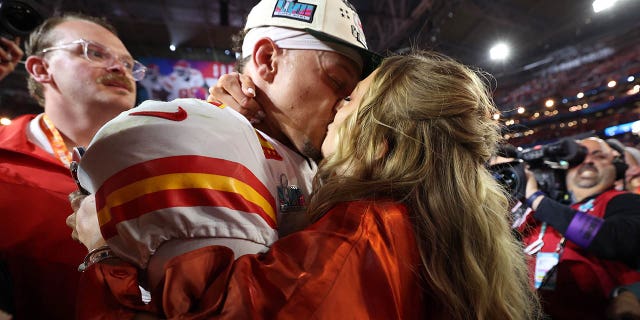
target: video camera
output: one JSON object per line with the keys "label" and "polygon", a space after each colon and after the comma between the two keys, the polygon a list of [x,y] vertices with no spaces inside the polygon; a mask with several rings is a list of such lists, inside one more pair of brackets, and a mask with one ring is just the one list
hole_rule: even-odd
{"label": "video camera", "polygon": [[13,40],[15,37],[19,37],[23,38],[27,36],[44,21],[45,9],[36,2],[28,0],[0,0],[0,36]]}
{"label": "video camera", "polygon": [[513,199],[524,200],[526,184],[525,163],[534,175],[538,183],[539,189],[552,198],[562,203],[570,203],[565,181],[567,170],[583,162],[588,152],[586,148],[580,145],[570,138],[565,138],[555,142],[522,150],[503,153],[502,156],[516,159],[509,162],[491,165],[489,168],[495,179],[503,185],[509,192]]}

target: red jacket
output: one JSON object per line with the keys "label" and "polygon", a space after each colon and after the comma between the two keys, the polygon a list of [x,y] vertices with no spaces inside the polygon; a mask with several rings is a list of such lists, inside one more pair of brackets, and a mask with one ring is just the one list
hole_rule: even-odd
{"label": "red jacket", "polygon": [[[73,319],[74,315],[77,286],[80,274],[76,269],[86,253],[86,248],[71,239],[71,229],[66,226],[65,219],[72,212],[67,195],[77,188],[69,173],[69,169],[51,155],[27,140],[25,129],[34,115],[29,115],[16,118],[10,126],[0,126],[0,263],[6,263],[11,283],[13,299],[10,303],[15,307],[13,320],[30,319]],[[4,290],[7,284],[0,282],[0,290]]]}
{"label": "red jacket", "polygon": [[135,309],[162,314],[161,308],[168,318],[193,319],[344,319],[422,319],[430,307],[424,303],[419,274],[420,260],[411,222],[404,206],[391,202],[360,201],[338,205],[310,227],[276,241],[267,253],[260,255],[245,255],[234,261],[230,249],[218,246],[205,247],[174,258],[165,267],[166,283],[164,292],[154,292],[151,305],[142,305],[137,284],[137,269],[119,260],[92,265],[84,274],[81,284],[79,319],[130,319]]}

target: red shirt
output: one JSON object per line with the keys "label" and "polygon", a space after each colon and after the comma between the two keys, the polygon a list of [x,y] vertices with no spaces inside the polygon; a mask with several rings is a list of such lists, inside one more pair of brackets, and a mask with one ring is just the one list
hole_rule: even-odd
{"label": "red shirt", "polygon": [[14,320],[27,319],[73,319],[79,274],[77,267],[86,253],[86,249],[79,243],[71,239],[71,229],[66,226],[65,220],[72,211],[67,195],[77,188],[69,173],[69,169],[56,158],[27,140],[26,129],[34,115],[29,115],[16,118],[10,126],[0,126],[0,261],[6,263],[13,292]]}

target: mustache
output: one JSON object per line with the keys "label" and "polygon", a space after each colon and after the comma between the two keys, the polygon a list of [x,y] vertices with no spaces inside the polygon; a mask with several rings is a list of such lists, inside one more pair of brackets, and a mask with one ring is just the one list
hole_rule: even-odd
{"label": "mustache", "polygon": [[132,91],[133,89],[133,84],[131,80],[125,75],[114,73],[109,73],[105,75],[98,78],[97,81],[100,84],[108,84],[117,83],[117,84],[125,86],[126,90]]}

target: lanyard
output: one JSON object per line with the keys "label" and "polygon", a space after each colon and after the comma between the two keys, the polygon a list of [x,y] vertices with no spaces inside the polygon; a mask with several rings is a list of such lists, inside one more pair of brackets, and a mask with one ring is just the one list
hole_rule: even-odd
{"label": "lanyard", "polygon": [[[537,253],[541,250],[544,245],[543,238],[546,232],[547,228],[547,223],[543,221],[541,228],[538,238],[524,249],[524,252],[529,255],[533,255]],[[561,253],[564,247],[565,239],[564,235],[557,244],[555,252],[557,253]]]}
{"label": "lanyard", "polygon": [[66,166],[70,165],[72,154],[68,149],[60,133],[45,113],[41,118],[40,125],[41,129],[45,134],[51,146],[55,156]]}

